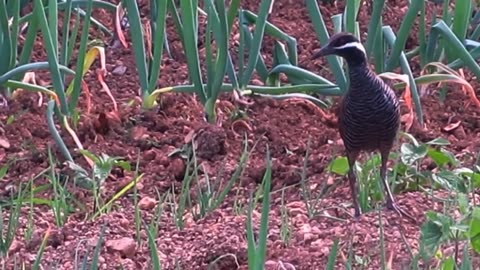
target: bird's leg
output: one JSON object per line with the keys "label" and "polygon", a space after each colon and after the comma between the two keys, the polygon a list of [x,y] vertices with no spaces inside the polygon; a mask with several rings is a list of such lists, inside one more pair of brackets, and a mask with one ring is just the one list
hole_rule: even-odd
{"label": "bird's leg", "polygon": [[399,214],[411,220],[415,223],[416,223],[416,219],[412,217],[409,213],[401,209],[397,204],[393,196],[387,181],[387,165],[389,153],[389,151],[382,151],[381,156],[381,167],[380,174],[384,187],[387,197],[387,208],[391,210],[394,210]]}
{"label": "bird's leg", "polygon": [[355,212],[354,217],[357,218],[362,214],[361,210],[358,203],[357,192],[358,187],[356,184],[356,175],[354,166],[359,153],[357,152],[359,151],[349,152],[347,150],[347,157],[349,165],[348,178],[351,191],[352,199],[353,204]]}

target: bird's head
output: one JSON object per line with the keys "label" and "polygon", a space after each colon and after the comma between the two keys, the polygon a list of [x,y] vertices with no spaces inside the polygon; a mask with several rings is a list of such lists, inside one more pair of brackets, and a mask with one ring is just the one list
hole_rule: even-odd
{"label": "bird's head", "polygon": [[312,60],[323,56],[336,55],[344,58],[349,64],[353,63],[358,64],[362,63],[366,63],[366,54],[364,46],[360,42],[355,36],[349,33],[342,32],[334,35],[330,38],[327,44],[322,47],[312,56]]}

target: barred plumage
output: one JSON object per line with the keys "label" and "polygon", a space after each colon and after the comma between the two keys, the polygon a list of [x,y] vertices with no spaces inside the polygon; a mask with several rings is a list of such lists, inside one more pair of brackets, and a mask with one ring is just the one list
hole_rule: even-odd
{"label": "barred plumage", "polygon": [[364,150],[369,151],[380,150],[383,148],[391,148],[395,139],[400,123],[400,118],[399,103],[392,89],[389,87],[370,70],[364,66],[355,66],[350,68],[349,72],[350,82],[350,89],[343,98],[340,110],[339,121],[339,130],[347,151]]}
{"label": "barred plumage", "polygon": [[356,177],[353,167],[361,151],[379,151],[381,155],[381,166],[380,173],[387,197],[387,208],[396,210],[400,214],[415,222],[414,218],[398,207],[390,190],[387,180],[387,163],[389,154],[396,138],[400,123],[400,109],[398,99],[391,88],[369,68],[365,50],[356,37],[348,33],[338,33],[331,37],[327,44],[314,54],[313,59],[323,56],[334,54],[343,57],[347,62],[349,69],[350,87],[341,102],[338,118],[339,132],[344,143],[350,169],[348,173],[348,178],[352,195],[352,199],[356,217],[361,216],[361,210],[358,204],[357,194]]}

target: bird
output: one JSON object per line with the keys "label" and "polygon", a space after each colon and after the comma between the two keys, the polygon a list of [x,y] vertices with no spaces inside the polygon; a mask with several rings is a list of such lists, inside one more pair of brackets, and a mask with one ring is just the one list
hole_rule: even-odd
{"label": "bird", "polygon": [[387,164],[389,155],[397,137],[400,126],[400,103],[392,88],[377,75],[369,66],[365,49],[357,37],[347,32],[340,32],[331,36],[326,44],[311,56],[311,60],[330,55],[335,55],[343,58],[348,66],[349,85],[347,90],[340,102],[338,110],[338,130],[344,145],[349,167],[347,175],[351,192],[354,210],[354,217],[359,219],[362,214],[357,198],[358,188],[354,166],[361,152],[370,152],[379,151],[381,156],[380,176],[386,193],[386,205],[388,209],[394,210],[401,215],[413,221],[416,221],[410,214],[399,207],[390,189],[387,179]]}

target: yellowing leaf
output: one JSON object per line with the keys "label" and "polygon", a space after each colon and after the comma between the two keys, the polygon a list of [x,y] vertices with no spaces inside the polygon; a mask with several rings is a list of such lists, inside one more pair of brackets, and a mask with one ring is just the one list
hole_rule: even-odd
{"label": "yellowing leaf", "polygon": [[409,113],[405,115],[404,119],[406,123],[406,131],[408,132],[412,126],[413,124],[414,118],[413,103],[409,80],[408,76],[405,74],[398,74],[390,72],[386,72],[378,75],[382,77],[393,80],[398,80],[402,81],[405,85],[405,90],[403,98],[404,98],[405,102],[406,105],[409,111]]}
{"label": "yellowing leaf", "polygon": [[433,62],[426,65],[425,66],[420,74],[424,74],[426,70],[429,66],[433,66],[444,72],[454,76],[450,76],[444,80],[440,81],[440,83],[452,82],[453,83],[461,84],[463,92],[468,94],[470,97],[471,101],[480,107],[480,102],[476,95],[475,91],[470,83],[468,83],[465,79],[463,74],[463,70],[459,69],[461,70],[458,72],[452,69],[446,65],[440,62]]}

